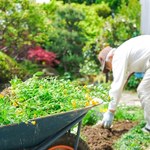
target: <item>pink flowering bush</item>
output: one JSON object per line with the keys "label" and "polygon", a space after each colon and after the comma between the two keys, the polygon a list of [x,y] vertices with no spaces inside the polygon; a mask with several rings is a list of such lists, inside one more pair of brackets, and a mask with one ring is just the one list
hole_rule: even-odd
{"label": "pink flowering bush", "polygon": [[49,66],[53,67],[61,62],[56,59],[56,54],[52,52],[49,52],[43,49],[39,46],[38,46],[34,48],[30,48],[28,52],[27,57],[29,60],[37,62],[44,65],[51,65]]}

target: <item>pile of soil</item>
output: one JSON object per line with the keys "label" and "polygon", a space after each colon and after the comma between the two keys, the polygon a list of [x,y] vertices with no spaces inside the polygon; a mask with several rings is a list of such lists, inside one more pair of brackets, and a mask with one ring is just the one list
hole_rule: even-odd
{"label": "pile of soil", "polygon": [[101,127],[101,125],[90,126],[86,126],[82,128],[81,133],[82,136],[84,137],[90,148],[90,150],[113,150],[113,145],[121,136],[127,132],[133,127],[138,124],[136,123],[138,122],[122,121],[118,121],[120,122],[115,122],[113,123],[113,127],[110,129],[105,129]]}

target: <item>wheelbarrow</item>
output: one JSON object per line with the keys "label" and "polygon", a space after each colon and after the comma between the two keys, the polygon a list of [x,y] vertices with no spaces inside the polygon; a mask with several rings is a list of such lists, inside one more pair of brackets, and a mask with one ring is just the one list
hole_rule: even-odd
{"label": "wheelbarrow", "polygon": [[[89,148],[86,142],[80,138],[80,134],[81,124],[83,118],[86,114],[93,106],[89,106],[84,108],[70,111],[63,113],[56,114],[47,116],[45,117],[37,118],[26,123],[21,122],[20,124],[15,124],[3,126],[0,127],[0,150],[89,150]],[[76,134],[72,134],[71,132],[71,128],[76,125],[77,125],[77,130]],[[33,123],[34,120],[34,125]]]}

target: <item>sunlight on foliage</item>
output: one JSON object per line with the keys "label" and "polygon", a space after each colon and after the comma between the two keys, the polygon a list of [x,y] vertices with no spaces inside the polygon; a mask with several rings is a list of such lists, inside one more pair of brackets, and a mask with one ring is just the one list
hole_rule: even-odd
{"label": "sunlight on foliage", "polygon": [[79,86],[78,82],[72,82],[68,80],[59,79],[50,77],[51,78],[39,78],[37,75],[32,78],[29,79],[24,82],[19,79],[15,78],[16,79],[11,80],[11,87],[8,87],[10,88],[4,90],[1,94],[0,103],[0,125],[9,124],[22,122],[26,122],[30,119],[37,117],[45,116],[49,114],[64,112],[80,108],[82,108],[99,104],[92,98],[97,97],[99,97],[107,101],[106,97],[107,91],[102,85],[96,86],[98,87],[85,85],[83,86]]}

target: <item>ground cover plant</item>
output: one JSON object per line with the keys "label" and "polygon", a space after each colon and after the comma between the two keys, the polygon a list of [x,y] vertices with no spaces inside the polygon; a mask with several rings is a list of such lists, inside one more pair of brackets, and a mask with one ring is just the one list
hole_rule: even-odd
{"label": "ground cover plant", "polygon": [[150,142],[150,135],[146,133],[143,132],[142,129],[145,125],[144,117],[143,114],[143,110],[141,108],[137,107],[129,106],[131,107],[120,106],[116,113],[116,118],[115,116],[116,121],[125,120],[137,122],[139,123],[135,126],[128,132],[121,137],[114,145],[114,149],[117,150],[123,150],[121,149],[130,150],[143,150],[150,146],[149,140]]}
{"label": "ground cover plant", "polygon": [[78,82],[72,82],[68,80],[59,79],[51,77],[47,78],[40,78],[36,75],[40,75],[41,74],[37,74],[33,76],[35,77],[29,79],[24,82],[19,79],[15,79],[11,80],[11,86],[0,94],[0,125],[12,124],[13,123],[26,122],[30,119],[33,119],[37,117],[45,116],[49,114],[64,112],[80,108],[86,107],[92,105],[96,105],[97,103],[93,98],[98,96],[101,90],[101,93],[102,91],[101,98],[106,100],[106,98],[107,90],[104,89],[102,85],[98,87],[88,87],[87,85],[81,86],[79,86]]}
{"label": "ground cover plant", "polygon": [[139,121],[143,120],[143,109],[142,109],[138,107],[128,106],[120,105],[117,110],[115,114],[115,119],[116,121],[125,120],[135,121]]}
{"label": "ground cover plant", "polygon": [[150,147],[150,135],[148,133],[144,133],[141,129],[142,128],[145,126],[145,122],[143,121],[141,121],[138,125],[133,128],[127,133],[125,134],[116,142],[114,148],[115,146],[115,150],[124,150],[122,149],[129,150],[142,150],[146,149],[149,145]]}

